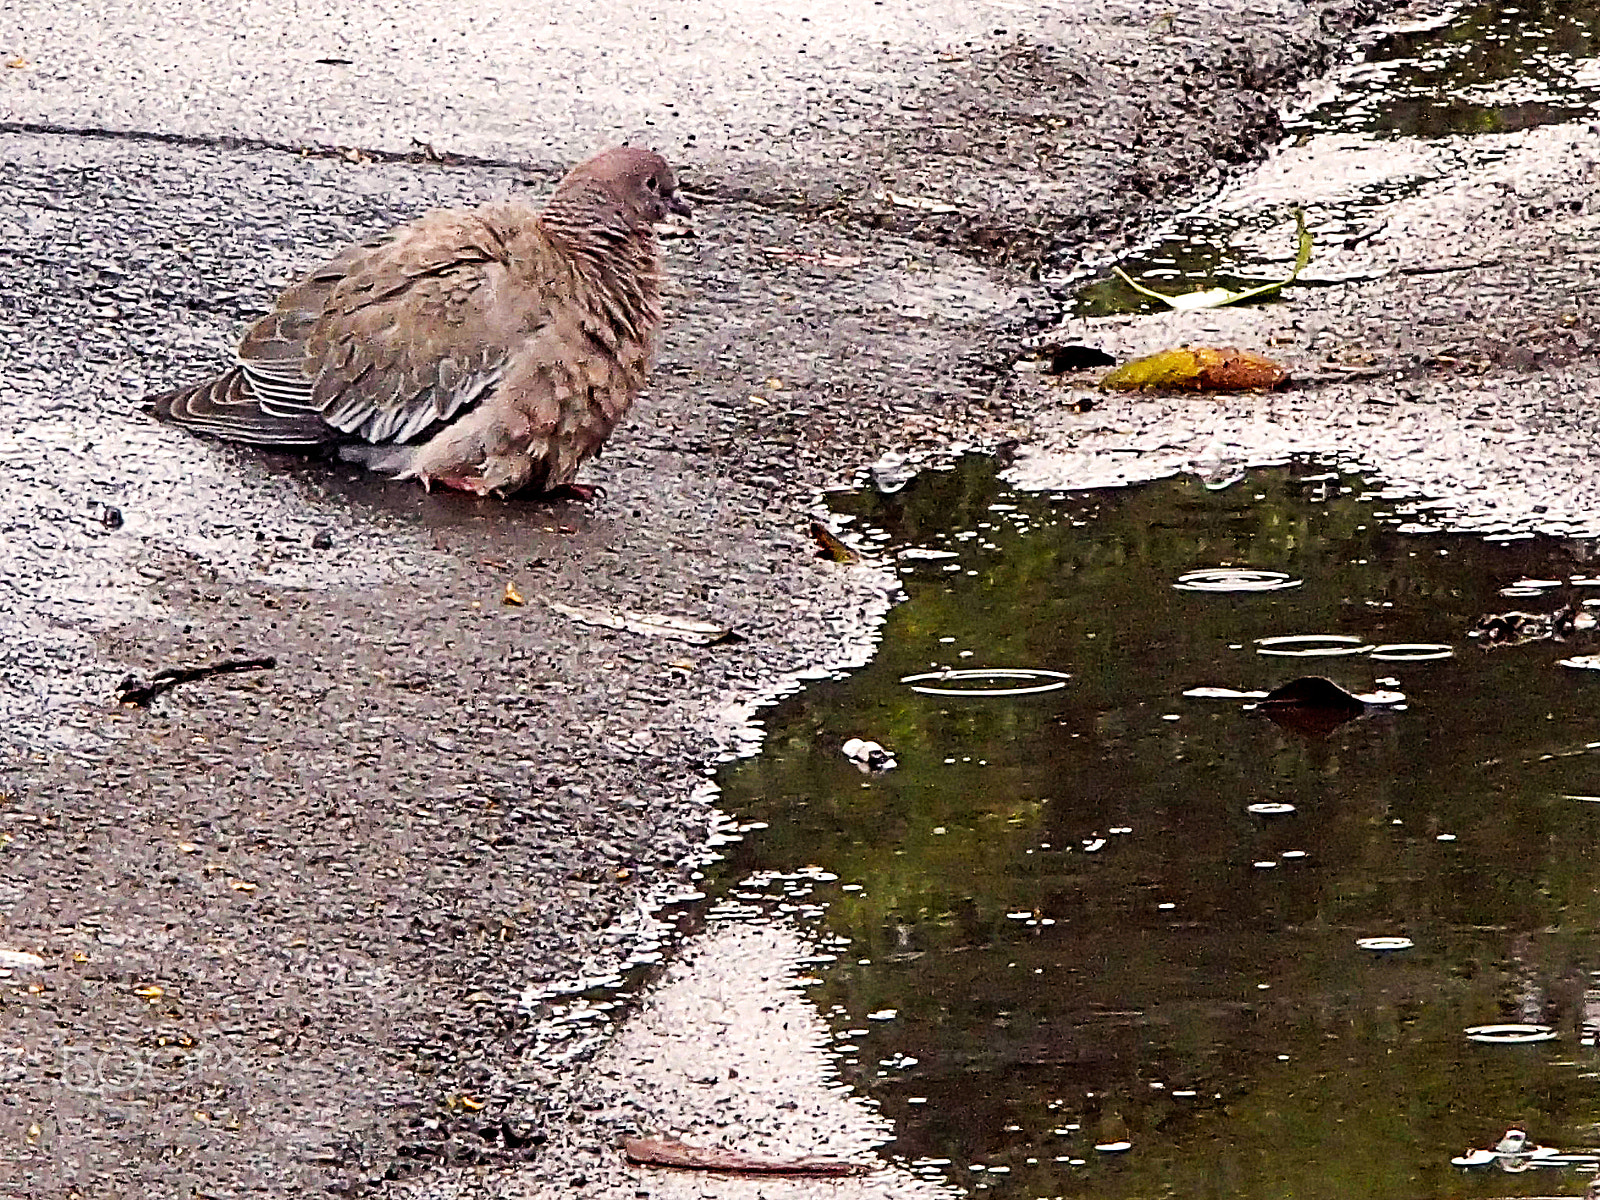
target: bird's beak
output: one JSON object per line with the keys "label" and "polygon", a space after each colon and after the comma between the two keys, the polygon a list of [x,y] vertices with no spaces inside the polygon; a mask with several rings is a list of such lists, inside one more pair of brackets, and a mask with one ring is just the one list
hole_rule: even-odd
{"label": "bird's beak", "polygon": [[693,207],[684,199],[679,191],[675,190],[667,196],[667,206],[670,212],[685,217],[693,216]]}

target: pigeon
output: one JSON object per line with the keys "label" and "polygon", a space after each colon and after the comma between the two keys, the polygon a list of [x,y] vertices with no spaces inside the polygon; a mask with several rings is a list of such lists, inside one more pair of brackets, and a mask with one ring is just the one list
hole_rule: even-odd
{"label": "pigeon", "polygon": [[243,336],[233,366],[215,378],[150,398],[154,416],[200,434],[272,450],[332,453],[377,472],[502,499],[523,490],[592,496],[595,489],[572,482],[580,465],[599,450],[643,385],[662,320],[659,249],[653,227],[670,213],[691,214],[666,160],[647,149],[625,146],[599,152],[567,173],[541,211],[514,201],[494,202],[472,210],[436,210],[339,254],[291,286]]}

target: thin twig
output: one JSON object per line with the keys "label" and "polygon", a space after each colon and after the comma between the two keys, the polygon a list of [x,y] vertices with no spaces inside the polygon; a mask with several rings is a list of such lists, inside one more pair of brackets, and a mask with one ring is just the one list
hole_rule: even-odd
{"label": "thin twig", "polygon": [[167,668],[157,671],[148,684],[139,684],[132,675],[125,678],[119,688],[119,703],[146,706],[156,697],[180,684],[201,680],[212,676],[254,670],[276,668],[276,660],[272,655],[252,658],[228,660],[202,666]]}

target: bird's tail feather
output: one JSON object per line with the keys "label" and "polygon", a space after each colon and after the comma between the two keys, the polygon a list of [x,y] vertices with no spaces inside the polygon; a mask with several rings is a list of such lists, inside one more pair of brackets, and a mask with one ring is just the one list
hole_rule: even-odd
{"label": "bird's tail feather", "polygon": [[240,369],[234,367],[217,378],[150,397],[146,407],[158,418],[198,433],[269,449],[312,450],[337,441],[341,435],[314,412],[286,413],[265,413]]}

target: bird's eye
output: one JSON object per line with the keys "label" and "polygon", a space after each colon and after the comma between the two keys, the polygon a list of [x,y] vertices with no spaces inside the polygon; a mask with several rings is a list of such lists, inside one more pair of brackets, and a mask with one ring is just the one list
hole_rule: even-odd
{"label": "bird's eye", "polygon": [[647,187],[652,191],[658,190],[659,184],[657,178],[651,176],[647,181]]}

